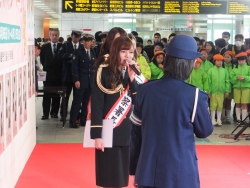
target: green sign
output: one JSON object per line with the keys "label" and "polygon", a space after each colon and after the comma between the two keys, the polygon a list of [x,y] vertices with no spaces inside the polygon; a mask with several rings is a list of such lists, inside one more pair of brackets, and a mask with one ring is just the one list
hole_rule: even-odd
{"label": "green sign", "polygon": [[20,43],[21,41],[21,30],[20,26],[7,24],[3,23],[0,22],[0,44],[5,43]]}

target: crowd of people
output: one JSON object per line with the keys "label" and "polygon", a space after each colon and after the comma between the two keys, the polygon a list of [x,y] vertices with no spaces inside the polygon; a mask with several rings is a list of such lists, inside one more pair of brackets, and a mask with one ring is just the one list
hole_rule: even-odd
{"label": "crowd of people", "polygon": [[[44,83],[45,86],[58,86],[60,85],[67,86],[66,103],[66,111],[68,107],[68,102],[72,89],[74,94],[74,99],[72,105],[71,112],[70,124],[72,128],[77,127],[80,125],[84,126],[86,122],[86,108],[91,92],[91,83],[93,79],[93,69],[94,61],[99,57],[109,53],[106,51],[100,53],[101,47],[108,35],[107,31],[104,32],[100,31],[96,32],[95,36],[88,34],[86,38],[81,32],[77,34],[74,30],[71,34],[67,36],[65,43],[63,37],[59,37],[59,30],[50,32],[50,39],[45,39],[37,38],[36,41],[41,47],[41,54],[38,58],[38,70],[43,70],[47,72],[47,79]],[[232,81],[232,74],[241,67],[238,60],[244,58],[246,64],[250,66],[250,39],[244,39],[243,34],[237,34],[234,38],[235,44],[229,44],[231,36],[230,33],[225,31],[220,38],[215,40],[214,42],[194,37],[197,44],[197,51],[201,53],[201,57],[197,61],[191,76],[185,81],[198,87],[208,93],[212,101],[210,107],[213,120],[213,124],[221,126],[223,121],[225,123],[230,123],[231,107],[231,100],[238,96],[238,94],[232,95],[238,89],[242,89],[238,82]],[[175,33],[170,34],[167,38],[161,37],[160,33],[154,33],[153,43],[149,38],[146,45],[143,44],[143,40],[136,31],[132,31],[128,36],[132,41],[135,47],[134,59],[138,64],[143,75],[148,80],[160,79],[163,75],[163,62],[166,55],[164,45],[168,44],[176,35]],[[44,114],[42,119],[48,119],[50,114],[52,118],[58,118],[59,102],[59,97],[52,97],[52,109],[50,110],[50,99],[45,96],[43,103]],[[234,120],[238,123],[247,116],[246,112],[248,101],[241,102],[241,97],[236,99],[236,107],[234,111]],[[81,67],[76,63],[82,59],[73,59],[73,52],[78,49],[85,49],[86,53],[88,48],[91,55],[91,59],[88,66]],[[215,80],[215,76],[211,73],[216,71],[214,67],[221,67],[227,70],[225,82],[220,80]],[[49,44],[54,42],[57,45],[56,50],[57,58],[52,59],[53,52],[48,55],[45,49],[46,45],[49,50]],[[221,82],[221,84],[226,85],[224,90],[217,91],[213,89],[217,82]],[[217,53],[223,56],[222,65],[216,65],[217,60],[214,57]],[[218,94],[227,94],[223,98],[221,95],[218,104],[214,103],[214,97]],[[79,73],[84,81],[81,86],[81,90],[74,90],[80,87]],[[244,97],[248,98],[246,95],[249,88],[244,85]],[[63,107],[61,104],[60,116],[63,121]],[[57,32],[56,38],[51,34]],[[55,62],[53,63],[48,63],[48,59]],[[80,67],[82,72],[77,73]],[[242,80],[244,81],[239,81],[245,83],[247,79]],[[79,115],[74,115],[80,110]],[[39,57],[42,64],[39,65]],[[89,78],[89,83],[85,81]],[[240,76],[249,76],[246,74]],[[217,114],[213,115],[216,110]],[[76,48],[72,45],[76,44]],[[87,58],[85,61],[89,61]],[[45,57],[50,56],[50,58]]]}
{"label": "crowd of people", "polygon": [[[192,187],[199,187],[199,180],[196,160],[191,162],[195,157],[194,140],[191,135],[203,138],[211,134],[213,129],[212,124],[221,126],[223,121],[229,123],[231,111],[231,102],[233,98],[235,103],[235,116],[238,124],[247,117],[247,105],[250,101],[250,50],[250,39],[246,39],[240,34],[235,35],[235,45],[228,43],[230,36],[230,32],[223,32],[222,37],[213,42],[186,35],[177,35],[173,33],[166,38],[162,38],[160,33],[155,33],[152,41],[148,40],[146,46],[136,31],[128,33],[120,27],[116,27],[107,32],[98,31],[93,35],[73,30],[65,42],[60,36],[59,29],[51,29],[49,33],[50,39],[43,43],[41,39],[36,39],[36,56],[40,58],[41,65],[36,69],[46,71],[47,76],[43,86],[63,86],[67,87],[65,107],[60,104],[59,96],[43,96],[43,115],[41,119],[58,118],[59,108],[62,122],[64,120],[63,113],[67,114],[69,98],[73,89],[73,99],[70,112],[69,124],[70,128],[78,128],[85,125],[91,108],[91,138],[95,140],[96,156],[96,185],[103,187],[126,187],[128,183],[128,174],[136,175],[135,186],[142,187],[176,187],[182,184],[179,179],[174,181],[177,177],[175,173],[166,172],[171,166],[171,160],[177,166],[181,164],[176,161],[176,152],[179,158],[184,157],[176,150],[172,148],[170,153],[162,156],[170,158],[170,162],[163,164],[164,168],[159,167],[165,158],[157,156],[160,149],[154,141],[158,140],[165,147],[165,143],[171,142],[171,138],[176,141],[171,145],[190,154],[185,163],[193,164],[179,169],[184,171],[191,176],[181,177],[184,185],[191,182]],[[114,123],[113,148],[105,148],[102,138],[102,125],[103,119],[112,119]],[[186,146],[180,143],[179,135],[186,131]],[[180,129],[160,127],[165,124],[176,124]],[[176,133],[166,139],[160,134],[171,133]],[[192,110],[194,102],[191,97],[197,102],[197,110]],[[180,113],[180,120],[173,119],[176,113]],[[130,108],[134,105],[134,109],[129,119]],[[188,117],[194,112],[192,121],[188,121]],[[167,180],[160,173],[165,173],[169,175]],[[144,170],[145,164],[151,164],[150,168]],[[154,179],[157,170],[159,181]],[[195,86],[200,89],[195,95]],[[153,142],[148,134],[152,132]],[[210,114],[206,110],[210,104]],[[149,155],[145,160],[141,157]],[[153,126],[156,125],[155,134]],[[153,147],[148,148],[147,143]],[[153,80],[145,85],[148,80]],[[150,177],[145,179],[145,174]],[[156,161],[160,163],[156,167]]]}

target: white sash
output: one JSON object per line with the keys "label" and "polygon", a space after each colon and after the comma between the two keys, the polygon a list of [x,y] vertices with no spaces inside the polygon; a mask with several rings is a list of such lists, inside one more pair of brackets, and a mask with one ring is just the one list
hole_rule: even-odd
{"label": "white sash", "polygon": [[127,87],[123,94],[120,96],[116,102],[112,107],[105,117],[105,119],[108,119],[113,120],[113,126],[114,128],[119,126],[126,117],[126,116],[130,109],[132,105],[132,100],[130,96],[128,96],[128,88],[130,87]]}
{"label": "white sash", "polygon": [[147,82],[147,80],[143,75],[143,74],[138,75],[136,74],[135,73],[135,77],[134,77],[136,82],[139,84],[143,84],[143,83]]}

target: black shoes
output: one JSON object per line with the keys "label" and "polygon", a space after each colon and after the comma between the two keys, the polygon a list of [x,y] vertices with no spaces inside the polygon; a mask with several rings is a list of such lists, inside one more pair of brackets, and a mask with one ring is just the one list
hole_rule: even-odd
{"label": "black shoes", "polygon": [[41,120],[44,120],[49,119],[48,116],[42,116]]}
{"label": "black shoes", "polygon": [[57,114],[51,114],[51,118],[58,118]]}
{"label": "black shoes", "polygon": [[79,128],[79,125],[75,123],[70,123],[70,128]]}

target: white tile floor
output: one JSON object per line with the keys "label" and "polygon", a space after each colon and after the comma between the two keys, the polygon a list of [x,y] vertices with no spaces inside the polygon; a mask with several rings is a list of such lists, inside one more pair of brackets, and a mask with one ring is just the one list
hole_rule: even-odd
{"label": "white tile floor", "polygon": [[[42,98],[36,98],[36,108],[37,132],[37,143],[82,143],[84,130],[84,127],[80,127],[79,129],[75,129],[69,128],[69,114],[64,128],[62,128],[62,122],[59,121],[59,117],[58,119],[41,120],[41,116],[43,115],[42,110]],[[246,140],[246,135],[250,134],[250,127],[246,129],[240,137],[236,140],[234,140],[234,135],[231,135],[231,132],[236,128],[235,124],[232,120],[230,124],[224,124],[220,127],[215,126],[212,134],[208,138],[204,139],[196,139],[196,144],[212,144],[221,145],[219,144],[226,145],[250,145],[250,140]],[[71,99],[68,106],[71,107]],[[233,134],[236,134],[241,128],[240,128]]]}

